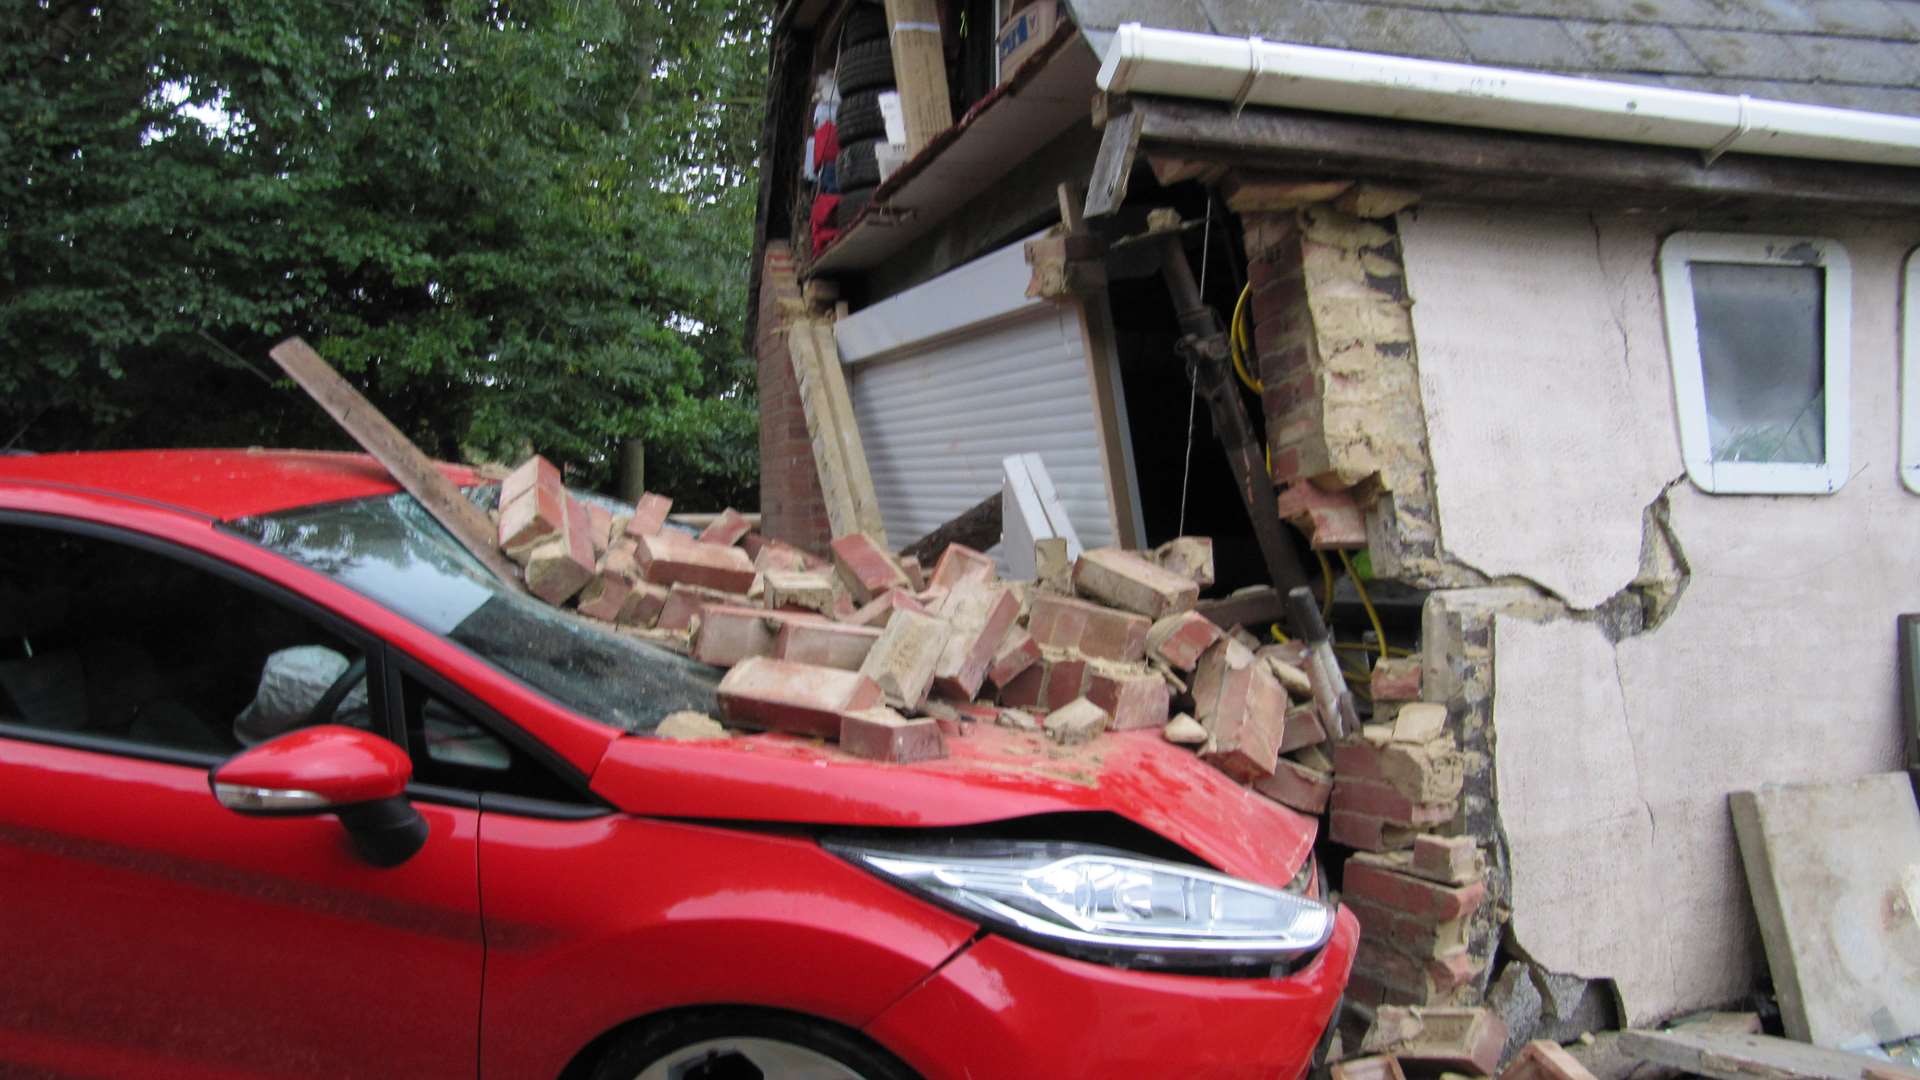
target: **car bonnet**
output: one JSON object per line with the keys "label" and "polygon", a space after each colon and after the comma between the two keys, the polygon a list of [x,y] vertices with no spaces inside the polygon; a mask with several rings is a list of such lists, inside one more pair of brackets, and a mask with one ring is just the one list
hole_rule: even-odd
{"label": "car bonnet", "polygon": [[1111,733],[1078,747],[1057,747],[1041,735],[976,724],[968,733],[947,738],[948,757],[914,764],[885,764],[856,758],[818,741],[768,733],[689,743],[633,735],[614,740],[592,778],[592,790],[629,814],[687,819],[892,828],[958,827],[1044,814],[1106,811],[1151,830],[1224,872],[1276,887],[1285,885],[1307,859],[1318,823],[1235,783],[1155,731]]}

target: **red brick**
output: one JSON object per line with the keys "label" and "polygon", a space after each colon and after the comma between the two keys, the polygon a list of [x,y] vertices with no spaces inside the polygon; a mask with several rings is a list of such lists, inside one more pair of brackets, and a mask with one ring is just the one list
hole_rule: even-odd
{"label": "red brick", "polygon": [[766,614],[746,596],[682,583],[677,583],[669,587],[656,621],[658,627],[664,629],[691,629],[695,620],[706,606],[714,604],[752,608]]}
{"label": "red brick", "polygon": [[766,570],[761,575],[765,590],[763,599],[769,608],[789,607],[819,612],[824,614],[833,612],[838,596],[835,576],[824,571]]}
{"label": "red brick", "polygon": [[535,454],[524,461],[501,481],[498,505],[503,508],[517,500],[528,491],[544,486],[559,490],[563,484],[562,475],[555,466],[541,455]]}
{"label": "red brick", "polygon": [[1363,936],[1390,943],[1399,951],[1425,958],[1444,956],[1463,949],[1467,945],[1468,923],[1467,917],[1451,920],[1431,921],[1366,902],[1358,897],[1343,895],[1342,902],[1352,910],[1361,925]]}
{"label": "red brick", "polygon": [[1342,890],[1356,898],[1428,921],[1441,922],[1462,918],[1476,909],[1485,897],[1485,884],[1478,882],[1464,887],[1451,887],[1349,860],[1344,869]]}
{"label": "red brick", "polygon": [[[1325,742],[1327,738],[1323,724],[1315,707],[1309,703],[1286,708],[1280,748],[1282,753],[1288,753],[1305,747],[1319,745]],[[1271,668],[1262,664],[1262,669],[1272,674]]]}
{"label": "red brick", "polygon": [[627,578],[615,572],[609,572],[604,566],[580,593],[576,607],[581,614],[606,621],[614,621],[625,605],[631,586]]}
{"label": "red brick", "polygon": [[1090,671],[1087,698],[1111,715],[1110,730],[1120,731],[1164,728],[1170,716],[1171,690],[1165,680],[1157,673],[1104,672],[1096,668]]}
{"label": "red brick", "polygon": [[1418,701],[1420,697],[1422,664],[1421,658],[1415,657],[1385,659],[1376,664],[1370,676],[1370,689],[1372,698],[1375,703]]}
{"label": "red brick", "polygon": [[914,556],[905,556],[898,560],[902,572],[906,574],[910,584],[910,588],[917,592],[925,589],[928,584],[927,575],[918,558]]}
{"label": "red brick", "polygon": [[497,526],[497,540],[503,551],[523,564],[535,546],[560,534],[564,527],[569,499],[562,488],[556,484],[551,486],[544,485],[531,489],[514,502],[503,505]]}
{"label": "red brick", "polygon": [[750,559],[738,548],[703,543],[677,530],[667,529],[658,533],[637,538],[636,557],[644,577],[655,584],[690,584],[744,595],[752,585],[756,573]]}
{"label": "red brick", "polygon": [[[563,603],[580,591],[595,575],[595,562],[587,535],[588,525],[585,509],[578,501],[566,497],[564,523],[560,533],[539,545],[528,554],[525,573],[525,584],[532,594],[551,604]],[[536,489],[536,498],[546,489]]]}
{"label": "red brick", "polygon": [[1334,809],[1375,816],[1393,824],[1409,827],[1428,827],[1451,821],[1456,809],[1452,802],[1436,803],[1414,803],[1390,784],[1341,776],[1335,786],[1332,802]]}
{"label": "red brick", "polygon": [[692,657],[700,662],[730,668],[748,657],[773,655],[776,633],[782,624],[779,616],[760,608],[722,604],[709,604],[700,606],[698,624],[692,639]]}
{"label": "red brick", "polygon": [[637,502],[633,514],[626,527],[626,534],[631,537],[638,538],[656,535],[662,532],[672,504],[672,499],[653,493],[644,493]]}
{"label": "red brick", "polygon": [[1189,611],[1166,617],[1152,624],[1146,638],[1147,653],[1180,671],[1192,671],[1207,648],[1220,639],[1221,631],[1214,623],[1196,612]]}
{"label": "red brick", "polygon": [[834,539],[830,544],[836,570],[858,603],[865,604],[889,588],[911,588],[911,583],[892,556],[866,535],[856,533]]}
{"label": "red brick", "polygon": [[779,659],[853,671],[858,671],[881,633],[880,629],[847,624],[792,620],[783,624],[775,637],[772,655]]}
{"label": "red brick", "polygon": [[1043,659],[1033,663],[1017,674],[999,689],[998,703],[1004,707],[1028,710],[1039,709],[1044,699],[1045,685],[1049,662]]}
{"label": "red brick", "polygon": [[1283,447],[1279,445],[1276,432],[1270,432],[1270,444],[1269,467],[1272,478],[1278,483],[1292,482],[1304,479],[1300,449],[1296,447]]}
{"label": "red brick", "polygon": [[1415,839],[1412,855],[1412,872],[1427,879],[1456,885],[1469,883],[1480,876],[1476,845],[1473,838],[1464,836],[1452,837],[1423,835]]}
{"label": "red brick", "polygon": [[1034,596],[1028,622],[1029,632],[1039,645],[1060,649],[1072,649],[1090,657],[1127,662],[1137,661],[1145,655],[1147,635],[1152,623],[1141,616],[1072,598],[1043,593]]}
{"label": "red brick", "polygon": [[899,611],[888,621],[863,662],[860,671],[881,687],[889,704],[897,708],[916,709],[925,701],[950,632],[949,624],[938,616]]}
{"label": "red brick", "polygon": [[699,541],[724,546],[734,546],[752,527],[749,521],[735,509],[728,507],[719,514],[699,535]]}
{"label": "red brick", "polygon": [[734,666],[720,682],[717,695],[723,719],[730,725],[758,727],[797,734],[838,738],[842,714],[864,711],[881,704],[881,689],[871,680],[860,674],[761,657],[751,657]]}
{"label": "red brick", "polygon": [[650,627],[655,626],[671,593],[668,588],[641,581],[633,584],[616,618],[619,625],[627,626]]}
{"label": "red brick", "polygon": [[1557,1042],[1543,1039],[1528,1042],[1500,1074],[1499,1080],[1596,1080],[1593,1074]]}
{"label": "red brick", "polygon": [[1302,813],[1317,814],[1325,810],[1332,788],[1332,781],[1330,776],[1285,758],[1279,758],[1272,776],[1256,780],[1253,784],[1254,790]]}
{"label": "red brick", "polygon": [[889,763],[907,763],[946,757],[945,740],[938,722],[930,718],[909,719],[882,705],[865,711],[842,714],[838,741],[842,751],[856,756]]}
{"label": "red brick", "polygon": [[1464,764],[1461,755],[1444,742],[1429,744],[1392,744],[1376,746],[1358,738],[1336,744],[1333,755],[1335,771],[1339,777],[1382,781],[1390,784],[1410,801],[1422,803],[1448,802],[1458,797],[1464,781]]}
{"label": "red brick", "polygon": [[989,668],[987,678],[998,689],[1003,689],[1016,677],[1040,660],[1041,654],[1039,646],[1027,631],[1020,629],[1016,626],[1005,636]]}
{"label": "red brick", "polygon": [[586,512],[588,525],[588,541],[595,557],[599,557],[607,551],[611,538],[613,519],[612,514],[597,503],[583,503]]}
{"label": "red brick", "polygon": [[1285,692],[1264,664],[1251,664],[1223,673],[1218,697],[1210,701],[1196,697],[1196,715],[1206,726],[1210,736],[1200,756],[1242,782],[1270,776],[1276,768],[1287,706]]}
{"label": "red brick", "polygon": [[1407,827],[1396,825],[1379,818],[1348,811],[1332,810],[1328,820],[1328,838],[1340,845],[1366,851],[1384,851],[1408,847],[1411,843],[1415,832]]}
{"label": "red brick", "polygon": [[936,561],[932,574],[926,585],[951,588],[966,580],[990,582],[997,578],[996,565],[991,557],[964,545],[950,543]]}
{"label": "red brick", "polygon": [[868,603],[852,612],[840,617],[844,621],[863,626],[883,627],[896,611],[909,611],[922,614],[929,613],[928,608],[903,589],[889,589]]}
{"label": "red brick", "polygon": [[1086,552],[1075,562],[1072,579],[1076,591],[1108,605],[1155,619],[1193,608],[1197,600],[1198,587],[1192,579],[1171,572],[1142,557],[1118,548],[1102,548]]}
{"label": "red brick", "polygon": [[1091,675],[1091,664],[1084,659],[1071,658],[1054,661],[1047,665],[1046,685],[1040,706],[1049,711],[1058,709],[1085,695],[1088,689]]}
{"label": "red brick", "polygon": [[995,651],[1013,626],[1019,612],[1019,601],[1013,590],[994,587],[970,579],[953,587],[940,611],[952,628],[935,672],[935,690],[944,697],[969,701],[977,694],[994,659]]}

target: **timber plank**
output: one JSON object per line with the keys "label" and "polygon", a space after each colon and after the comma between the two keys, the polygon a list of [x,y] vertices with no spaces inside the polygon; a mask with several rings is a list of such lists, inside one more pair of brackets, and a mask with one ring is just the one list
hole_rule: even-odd
{"label": "timber plank", "polygon": [[857,531],[863,532],[884,549],[888,546],[877,497],[839,356],[837,341],[831,323],[816,320],[811,323],[815,344],[814,356],[820,367],[820,374],[833,426],[833,433],[852,501]]}
{"label": "timber plank", "polygon": [[357,442],[384,467],[443,526],[502,582],[517,591],[525,590],[518,569],[499,551],[493,528],[485,513],[465,496],[417,446],[303,340],[297,337],[285,340],[270,350],[270,356]]}
{"label": "timber plank", "polygon": [[907,130],[906,154],[910,158],[917,154],[932,138],[953,125],[937,0],[885,0],[895,76]]}

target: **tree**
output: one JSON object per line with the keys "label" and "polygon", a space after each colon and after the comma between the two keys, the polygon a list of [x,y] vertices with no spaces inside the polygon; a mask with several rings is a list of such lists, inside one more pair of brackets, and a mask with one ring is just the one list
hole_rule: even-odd
{"label": "tree", "polygon": [[305,336],[432,455],[509,461],[538,448],[590,486],[608,479],[623,438],[646,439],[651,479],[690,504],[750,501],[755,471],[753,374],[741,336],[767,18],[720,0],[399,0],[214,3],[209,0],[26,1],[0,11],[0,111],[13,118],[0,140],[8,193],[0,204],[0,447],[338,443],[324,417],[265,362],[265,349],[290,333]]}

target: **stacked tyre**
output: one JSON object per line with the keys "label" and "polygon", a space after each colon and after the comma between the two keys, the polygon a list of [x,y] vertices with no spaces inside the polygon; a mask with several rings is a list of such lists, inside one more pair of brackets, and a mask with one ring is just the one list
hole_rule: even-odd
{"label": "stacked tyre", "polygon": [[837,122],[841,149],[835,163],[840,200],[835,212],[835,225],[845,228],[868,204],[880,178],[877,150],[887,142],[884,117],[880,107],[880,95],[894,90],[894,75],[885,10],[878,2],[857,2],[852,5],[844,26],[836,75],[840,98]]}

